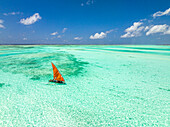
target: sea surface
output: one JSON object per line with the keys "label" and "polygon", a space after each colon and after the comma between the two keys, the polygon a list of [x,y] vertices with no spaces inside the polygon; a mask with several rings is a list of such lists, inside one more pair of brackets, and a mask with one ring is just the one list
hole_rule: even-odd
{"label": "sea surface", "polygon": [[[24,45],[18,45],[14,46],[0,46],[0,127],[31,127],[35,126],[40,127],[64,127],[106,127],[110,126],[114,127],[121,126],[138,126],[170,126],[170,46],[138,45],[117,45],[113,46],[109,45],[67,45],[63,46],[57,45]],[[48,83],[48,80],[53,78],[52,73],[51,61],[55,64],[66,80],[66,84],[60,84]]]}

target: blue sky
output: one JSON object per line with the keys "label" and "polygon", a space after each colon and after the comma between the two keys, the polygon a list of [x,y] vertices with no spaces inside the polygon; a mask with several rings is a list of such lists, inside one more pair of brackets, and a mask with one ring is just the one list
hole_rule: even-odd
{"label": "blue sky", "polygon": [[0,0],[0,44],[170,44],[170,0],[47,0],[31,0],[27,1],[19,0]]}

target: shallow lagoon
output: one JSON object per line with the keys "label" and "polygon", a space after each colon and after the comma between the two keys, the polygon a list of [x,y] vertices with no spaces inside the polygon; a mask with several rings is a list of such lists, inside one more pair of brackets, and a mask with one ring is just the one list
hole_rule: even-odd
{"label": "shallow lagoon", "polygon": [[[170,126],[170,101],[169,97],[170,93],[170,46],[155,46],[149,45],[145,46],[126,45],[108,46],[100,45],[86,46],[88,45],[80,46],[73,45],[65,46],[56,46],[58,45],[48,46],[44,45],[40,46],[31,46],[33,45],[23,46],[18,45],[16,46],[0,46],[0,126],[42,126],[46,127],[55,126],[79,126],[83,127],[90,126]],[[58,68],[66,80],[67,85],[53,84],[48,84],[48,80],[52,78],[52,71],[51,62],[53,62]]]}

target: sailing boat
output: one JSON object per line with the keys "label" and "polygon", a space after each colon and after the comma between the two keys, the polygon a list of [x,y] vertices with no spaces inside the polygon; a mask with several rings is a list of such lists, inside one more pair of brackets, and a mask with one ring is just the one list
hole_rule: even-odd
{"label": "sailing boat", "polygon": [[65,83],[65,80],[64,79],[57,68],[56,67],[52,62],[51,62],[53,70],[53,80],[49,80],[49,82],[62,83],[66,84]]}

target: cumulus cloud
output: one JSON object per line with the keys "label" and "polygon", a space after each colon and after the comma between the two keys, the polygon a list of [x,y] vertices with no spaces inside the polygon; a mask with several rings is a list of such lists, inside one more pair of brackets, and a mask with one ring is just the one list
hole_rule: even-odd
{"label": "cumulus cloud", "polygon": [[107,35],[107,34],[103,32],[99,33],[101,34],[97,33],[93,36],[92,34],[90,37],[90,39],[102,39],[106,37]]}
{"label": "cumulus cloud", "polygon": [[[133,25],[126,29],[125,30],[126,33],[120,37],[123,38],[128,38],[140,36],[142,35],[142,32],[146,34],[147,36],[151,34],[158,33],[166,34],[170,34],[170,26],[166,25],[167,24],[161,25],[153,25],[147,26],[144,24],[146,20],[149,22],[147,23],[151,23],[154,22],[154,19],[150,20],[145,19],[142,19],[138,22],[134,22]],[[168,9],[163,12],[159,11],[153,14],[152,16],[155,18],[160,16],[169,15],[170,15],[170,8]]]}
{"label": "cumulus cloud", "polygon": [[134,22],[133,25],[125,30],[127,32],[132,32],[138,29],[138,27],[142,24],[144,23],[140,22]]}
{"label": "cumulus cloud", "polygon": [[[136,37],[141,35],[141,32],[144,29],[144,26],[141,26],[143,24],[142,22],[134,22],[132,26],[126,29],[125,32],[127,33],[121,36],[121,38],[130,38],[130,37]],[[140,26],[140,27],[139,27]]]}
{"label": "cumulus cloud", "polygon": [[91,39],[102,39],[106,37],[107,35],[108,34],[112,32],[113,30],[114,29],[107,31],[106,32],[96,33],[95,35],[91,35],[90,38]]}
{"label": "cumulus cloud", "polygon": [[74,40],[82,40],[84,38],[80,37],[75,37]]}
{"label": "cumulus cloud", "polygon": [[50,34],[53,35],[53,36],[58,34],[58,32],[54,32]]}
{"label": "cumulus cloud", "polygon": [[3,24],[4,21],[0,19],[0,28],[5,28]]}
{"label": "cumulus cloud", "polygon": [[163,33],[166,34],[170,34],[170,25],[169,28]]}
{"label": "cumulus cloud", "polygon": [[64,28],[62,31],[62,33],[65,33],[68,28]]}
{"label": "cumulus cloud", "polygon": [[20,22],[22,24],[26,25],[30,25],[36,22],[41,19],[42,19],[40,15],[38,14],[40,13],[35,13],[34,15],[29,17],[25,19],[21,19]]}
{"label": "cumulus cloud", "polygon": [[151,34],[157,33],[170,34],[170,26],[169,26],[166,24],[162,25],[155,25],[150,28],[146,34],[147,36]]}
{"label": "cumulus cloud", "polygon": [[8,13],[4,13],[2,14],[6,16],[11,15],[15,15],[24,14],[21,12],[12,12]]}
{"label": "cumulus cloud", "polygon": [[144,30],[145,31],[149,30],[150,27],[148,26],[146,26]]}
{"label": "cumulus cloud", "polygon": [[159,11],[153,14],[153,16],[154,18],[165,15],[170,15],[170,8],[168,9],[163,12]]}

